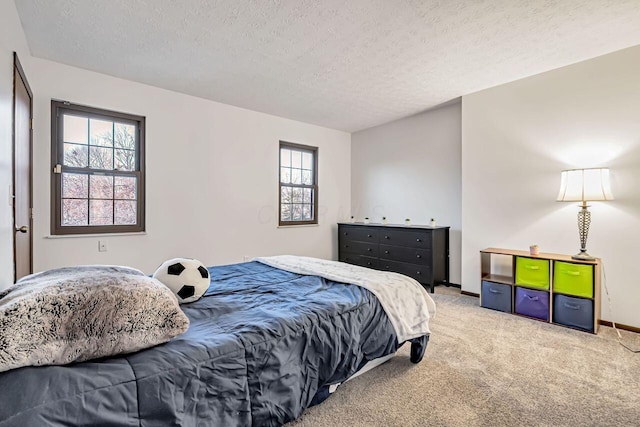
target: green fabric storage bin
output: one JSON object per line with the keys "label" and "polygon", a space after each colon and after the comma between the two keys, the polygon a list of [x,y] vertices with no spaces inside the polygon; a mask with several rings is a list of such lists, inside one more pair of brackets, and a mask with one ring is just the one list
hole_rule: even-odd
{"label": "green fabric storage bin", "polygon": [[549,286],[550,267],[549,260],[541,259],[536,259],[524,257],[516,257],[516,274],[515,281],[516,285],[521,285],[533,288],[548,290]]}
{"label": "green fabric storage bin", "polygon": [[554,292],[589,298],[593,298],[593,266],[589,265],[555,261],[554,264],[554,284],[553,286]]}

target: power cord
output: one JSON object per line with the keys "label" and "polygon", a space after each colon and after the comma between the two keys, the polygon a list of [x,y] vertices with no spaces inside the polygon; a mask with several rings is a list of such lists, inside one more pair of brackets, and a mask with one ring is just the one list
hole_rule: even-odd
{"label": "power cord", "polygon": [[[617,334],[619,344],[629,351],[633,353],[640,353],[640,349],[633,349],[622,341],[622,336],[620,332],[616,327],[616,323],[612,319],[611,323],[614,330]],[[607,285],[606,272],[604,262],[602,262],[603,279],[603,283],[608,302],[610,314],[614,313],[613,312],[611,300],[608,289]]]}

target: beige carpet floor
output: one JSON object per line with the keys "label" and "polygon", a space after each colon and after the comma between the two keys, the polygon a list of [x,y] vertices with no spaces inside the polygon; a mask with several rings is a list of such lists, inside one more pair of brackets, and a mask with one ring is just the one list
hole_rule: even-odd
{"label": "beige carpet floor", "polygon": [[[432,334],[424,359],[420,364],[414,365],[409,360],[406,344],[392,360],[372,371],[344,384],[322,404],[307,410],[303,416],[289,425],[298,427],[305,426],[640,426],[640,354],[633,354],[618,344],[613,328],[601,327],[598,336],[478,307],[478,298],[459,295],[435,294],[438,312],[431,324]],[[640,349],[640,335],[623,331],[624,341]]]}

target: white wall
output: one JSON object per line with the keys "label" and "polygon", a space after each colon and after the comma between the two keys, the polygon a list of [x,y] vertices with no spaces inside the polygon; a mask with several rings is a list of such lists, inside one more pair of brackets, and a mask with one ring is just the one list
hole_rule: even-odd
{"label": "white wall", "polygon": [[[238,108],[39,59],[32,58],[31,85],[36,95],[35,110],[35,199],[34,267],[36,271],[64,265],[97,263],[132,265],[150,274],[165,259],[182,256],[198,258],[208,265],[242,262],[244,256],[290,253],[337,259],[337,239],[336,222],[347,217],[350,200],[350,134]],[[104,237],[108,244],[108,252],[98,253],[98,237],[48,238],[50,231],[50,102],[51,98],[146,116],[147,235]],[[319,147],[319,226],[277,228],[278,148],[280,139]]]}
{"label": "white wall", "polygon": [[13,51],[17,52],[22,65],[28,79],[30,78],[30,57],[26,41],[13,0],[0,0],[0,290],[13,283],[14,266],[13,261],[13,209],[10,202],[12,179],[12,161],[13,157],[12,148],[13,96],[13,72],[14,66]]}
{"label": "white wall", "polygon": [[611,169],[615,202],[591,202],[592,220],[587,248],[590,253],[603,259],[613,308],[611,312],[603,290],[603,319],[640,327],[638,304],[640,300],[638,249],[640,233],[640,47],[639,46],[462,97],[462,281],[463,289],[478,293],[480,288],[480,250],[491,246],[526,250],[530,244],[539,244],[541,251],[571,254],[578,253],[577,203],[555,203],[560,181],[560,171],[568,168],[607,167]]}
{"label": "white wall", "polygon": [[416,224],[428,224],[432,216],[438,225],[451,225],[450,238],[450,279],[452,283],[460,283],[461,228],[461,107],[459,101],[449,105],[414,116],[352,134],[351,168],[352,172],[352,213],[360,222],[364,216],[370,217],[372,222],[380,222],[382,216],[386,216],[390,223],[402,223],[407,216]]}

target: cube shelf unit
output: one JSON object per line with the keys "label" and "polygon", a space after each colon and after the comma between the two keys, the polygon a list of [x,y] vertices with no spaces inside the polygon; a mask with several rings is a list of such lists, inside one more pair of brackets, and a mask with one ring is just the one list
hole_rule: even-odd
{"label": "cube shelf unit", "polygon": [[[592,261],[576,260],[567,255],[547,253],[532,255],[527,251],[493,248],[488,248],[481,251],[481,283],[480,306],[593,333],[598,333],[600,314],[600,293],[601,261],[598,257]],[[510,264],[510,272],[503,274],[494,274],[496,257]]]}

